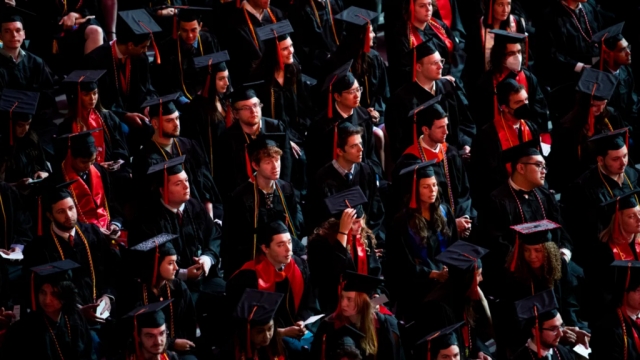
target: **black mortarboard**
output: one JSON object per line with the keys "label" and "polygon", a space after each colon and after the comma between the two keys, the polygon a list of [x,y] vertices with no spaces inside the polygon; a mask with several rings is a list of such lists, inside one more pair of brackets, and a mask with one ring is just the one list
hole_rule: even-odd
{"label": "black mortarboard", "polygon": [[147,172],[147,174],[152,176],[152,179],[159,187],[161,183],[164,190],[163,195],[163,199],[166,205],[168,202],[168,177],[171,176],[176,175],[182,172],[183,168],[182,164],[184,163],[186,157],[187,156],[184,155],[171,159],[165,162],[156,164],[151,166]]}
{"label": "black mortarboard", "polygon": [[438,104],[441,99],[441,95],[439,95],[434,98],[422,104],[410,111],[407,117],[413,118],[414,126],[414,143],[417,143],[418,139],[419,130],[423,126],[432,127],[434,121],[443,118],[447,115],[439,104]]}
{"label": "black mortarboard", "polygon": [[183,6],[173,6],[177,11],[176,17],[179,22],[191,22],[196,21],[201,22],[201,17],[203,14],[203,12],[211,11],[213,9],[210,7],[205,7]]}
{"label": "black mortarboard", "polygon": [[0,111],[7,112],[9,113],[9,139],[10,145],[13,145],[13,135],[14,131],[13,126],[13,121],[19,121],[26,122],[31,120],[31,116],[35,114],[40,93],[9,89],[4,89],[0,98]]}
{"label": "black mortarboard", "polygon": [[222,51],[194,58],[195,67],[199,69],[204,68],[208,69],[209,73],[213,74],[227,70],[225,62],[230,60],[227,50]]}
{"label": "black mortarboard", "polygon": [[461,322],[447,327],[438,331],[434,332],[423,338],[416,343],[416,346],[420,346],[424,343],[427,350],[427,358],[436,359],[441,350],[445,350],[452,346],[459,344],[456,334],[456,330],[465,323]]}
{"label": "black mortarboard", "polygon": [[62,282],[70,279],[70,271],[81,266],[73,261],[68,259],[58,261],[46,264],[31,268],[32,273],[31,280],[31,305],[32,310],[36,310],[36,293],[40,286],[47,283],[54,285],[56,285]]}
{"label": "black mortarboard", "polygon": [[61,143],[66,143],[68,151],[68,155],[74,157],[89,157],[97,152],[97,149],[95,145],[95,140],[92,133],[103,130],[101,128],[93,129],[71,134],[66,134],[58,137],[57,141]]}
{"label": "black mortarboard", "polygon": [[625,146],[629,147],[628,146],[628,128],[624,128],[616,130],[610,132],[596,135],[592,137],[588,140],[596,156],[600,156],[605,157],[608,153],[608,151],[616,151],[621,149]]}
{"label": "black mortarboard", "polygon": [[460,239],[435,258],[437,260],[453,269],[457,269],[465,271],[481,268],[481,263],[480,258],[486,254],[489,250],[483,248],[461,240]]}
{"label": "black mortarboard", "polygon": [[107,71],[105,70],[75,70],[65,78],[63,82],[68,85],[77,85],[80,91],[90,92],[98,88],[98,81],[101,76]]}
{"label": "black mortarboard", "polygon": [[499,42],[507,44],[513,44],[520,43],[524,42],[528,35],[517,33],[511,32],[499,29],[493,29],[488,31],[495,35],[495,43]]}
{"label": "black mortarboard", "polygon": [[412,73],[413,71],[412,80],[415,81],[416,79],[416,64],[421,60],[426,57],[430,56],[438,52],[436,48],[429,44],[431,43],[425,41],[417,45],[404,54],[407,62],[412,64]]}
{"label": "black mortarboard", "polygon": [[328,210],[333,216],[339,219],[343,211],[349,208],[355,208],[357,213],[357,218],[361,218],[364,214],[361,205],[366,203],[368,201],[366,197],[359,186],[356,186],[340,192],[328,197],[324,200]]}
{"label": "black mortarboard", "polygon": [[301,75],[303,82],[308,84],[311,87],[317,84],[317,80],[308,76],[304,74]]}
{"label": "black mortarboard", "polygon": [[346,271],[343,276],[344,285],[341,291],[354,292],[358,292],[366,294],[371,298],[378,288],[384,281],[382,278],[376,277],[366,275],[351,271]]}
{"label": "black mortarboard", "polygon": [[620,211],[634,208],[639,205],[638,201],[637,194],[640,193],[640,189],[634,189],[622,195],[610,200],[604,202],[599,205],[606,207],[611,210],[611,215],[615,211]]}
{"label": "black mortarboard", "polygon": [[[600,47],[605,47],[611,51],[615,50],[619,41],[623,39],[622,33],[625,22],[622,22],[617,24],[603,30],[593,35],[592,42],[596,44]],[[604,60],[602,55],[600,61],[603,62]]]}
{"label": "black mortarboard", "polygon": [[163,116],[168,116],[174,114],[177,110],[173,102],[181,95],[178,93],[174,93],[172,94],[150,99],[144,102],[141,106],[143,109],[149,106],[149,115],[151,118],[156,117],[160,118]]}
{"label": "black mortarboard", "polygon": [[258,244],[260,245],[264,245],[268,247],[271,242],[273,236],[284,234],[290,234],[288,227],[285,223],[279,220],[275,220],[265,224],[259,229]]}
{"label": "black mortarboard", "polygon": [[232,104],[242,101],[246,101],[255,98],[257,98],[257,94],[253,88],[259,85],[263,84],[263,81],[257,81],[259,82],[247,83],[243,84],[241,88],[233,91],[230,96],[230,100]]}
{"label": "black mortarboard", "polygon": [[612,96],[618,82],[618,77],[612,74],[589,68],[585,68],[577,85],[576,90],[592,96],[593,100],[609,100]]}
{"label": "black mortarboard", "polygon": [[518,240],[529,246],[537,245],[552,241],[550,230],[562,227],[560,225],[552,221],[544,219],[539,221],[532,222],[511,226],[511,228],[518,233]]}
{"label": "black mortarboard", "polygon": [[174,299],[170,299],[158,302],[139,307],[130,312],[122,318],[124,319],[133,318],[133,325],[134,337],[136,340],[136,347],[138,343],[138,330],[146,328],[151,329],[156,329],[166,324],[165,316],[162,310],[162,308],[170,303]]}
{"label": "black mortarboard", "polygon": [[413,173],[413,178],[411,190],[411,197],[409,207],[413,209],[417,208],[417,188],[418,184],[421,179],[434,177],[435,175],[432,165],[436,163],[435,159],[418,164],[410,166],[403,169],[398,173],[401,177]]}
{"label": "black mortarboard", "polygon": [[276,23],[260,27],[256,29],[257,37],[262,41],[263,41],[277,37],[277,41],[282,41],[286,39],[290,33],[295,32],[288,20],[283,20]]}
{"label": "black mortarboard", "polygon": [[520,161],[522,158],[532,156],[540,156],[541,154],[538,149],[539,144],[538,141],[530,140],[516,145],[506,149],[502,151],[502,159],[505,164],[514,164]]}
{"label": "black mortarboard", "polygon": [[626,292],[636,291],[640,286],[640,261],[617,260],[610,264],[615,270],[615,276],[614,283],[616,284],[616,288],[618,288]]}
{"label": "black mortarboard", "polygon": [[375,19],[379,14],[376,12],[367,10],[353,6],[350,6],[349,8],[334,16],[334,19],[338,19],[355,25],[362,26],[369,24],[371,20]]}
{"label": "black mortarboard", "polygon": [[280,303],[284,296],[283,294],[275,292],[269,292],[252,289],[246,289],[239,303],[235,314],[236,318],[244,320],[255,326],[263,326],[269,323],[274,317]]}
{"label": "black mortarboard", "polygon": [[161,64],[160,55],[154,37],[153,33],[160,33],[162,29],[153,19],[147,11],[143,9],[124,11],[118,12],[118,18],[116,24],[116,33],[118,41],[120,41],[126,44],[130,42],[137,43],[141,43],[150,38],[155,54],[155,60],[157,64]]}
{"label": "black mortarboard", "polygon": [[156,284],[159,263],[161,258],[168,256],[177,254],[175,249],[171,241],[177,238],[177,235],[164,233],[158,235],[135,246],[129,249],[139,252],[136,262],[140,271],[139,276],[145,283],[149,282],[152,284]]}
{"label": "black mortarboard", "polygon": [[524,322],[527,328],[536,328],[536,336],[538,352],[538,357],[542,358],[539,341],[540,335],[540,328],[542,327],[543,323],[556,317],[559,314],[557,310],[558,306],[553,289],[548,289],[516,302],[515,303],[516,312],[519,319]]}
{"label": "black mortarboard", "polygon": [[72,197],[70,190],[68,189],[70,185],[79,180],[75,179],[70,181],[55,185],[50,188],[44,192],[43,197],[47,211],[51,211],[50,207],[62,200]]}
{"label": "black mortarboard", "polygon": [[[270,136],[264,133],[261,133],[247,145],[247,151],[250,158],[254,157],[254,154],[271,146],[280,147],[279,143],[273,140],[274,136]],[[275,138],[281,137],[284,138],[286,134],[282,133],[272,135],[276,135]]]}
{"label": "black mortarboard", "polygon": [[336,70],[326,78],[323,88],[323,90],[328,89],[330,98],[335,93],[341,93],[352,88],[355,82],[355,79],[351,73],[350,70],[353,61],[351,60],[346,63]]}

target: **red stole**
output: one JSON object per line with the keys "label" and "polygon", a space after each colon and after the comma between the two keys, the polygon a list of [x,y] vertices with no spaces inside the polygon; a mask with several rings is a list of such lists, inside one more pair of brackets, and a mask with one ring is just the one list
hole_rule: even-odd
{"label": "red stole", "polygon": [[451,4],[449,0],[437,0],[437,6],[441,17],[443,22],[450,28],[451,28],[452,18],[452,13]]}
{"label": "red stole", "polygon": [[368,275],[368,271],[367,252],[364,244],[362,240],[361,235],[351,236],[351,233],[349,232],[350,236],[349,237],[352,241],[351,251],[353,255],[357,267],[357,271],[359,274]]}
{"label": "red stole", "polygon": [[282,272],[277,271],[273,265],[262,255],[254,260],[245,263],[240,270],[251,270],[255,271],[258,281],[258,290],[271,292],[275,292],[276,283],[282,281],[286,278],[289,278],[289,283],[293,293],[296,313],[304,290],[304,280],[300,270],[293,259],[287,264]]}
{"label": "red stole", "polygon": [[[626,245],[618,246],[609,241],[609,246],[613,252],[614,260],[633,261],[637,260],[630,247]],[[640,241],[634,239],[633,245],[635,246],[636,254],[640,254]]]}
{"label": "red stole", "polygon": [[[499,139],[501,148],[502,152],[503,151],[519,144],[518,133],[516,129],[513,125],[509,124],[501,117],[494,119],[494,125],[498,134]],[[530,130],[524,120],[520,120],[520,130],[521,128],[523,142],[527,141],[532,140],[532,135]],[[510,177],[512,171],[511,164],[505,164],[506,168]]]}
{"label": "red stole", "polygon": [[423,40],[418,30],[413,24],[409,24],[409,34],[410,48],[414,48],[415,47],[423,42]]}
{"label": "red stole", "polygon": [[69,156],[62,165],[66,181],[79,179],[70,186],[77,208],[79,220],[82,222],[95,224],[102,229],[107,229],[110,221],[107,202],[100,173],[96,168],[91,165],[88,176],[91,183],[91,190],[80,178],[70,166]]}
{"label": "red stole", "polygon": [[[442,143],[440,150],[436,152],[426,147],[421,147],[421,141],[419,141],[408,148],[403,154],[410,154],[414,155],[419,158],[423,162],[434,160],[436,160],[437,163],[442,161],[446,153],[447,149],[447,143]],[[424,153],[424,158],[422,157]]]}
{"label": "red stole", "polygon": [[[494,92],[494,119],[499,118],[500,114],[500,110],[497,101],[497,95],[496,90],[497,84],[501,81],[512,71],[508,70],[499,75],[494,76],[493,84]],[[521,85],[526,89],[527,93],[529,93],[528,84],[526,76],[522,70],[516,75],[515,81]]]}
{"label": "red stole", "polygon": [[[91,130],[101,128],[101,131],[97,131],[91,134],[95,141],[95,145],[98,151],[96,158],[96,162],[99,164],[105,162],[106,152],[104,134],[105,128],[104,130],[103,122],[99,114],[95,109],[90,109],[89,117],[86,130]],[[79,129],[77,122],[72,123],[72,131],[74,134],[79,132],[84,131]]]}
{"label": "red stole", "polygon": [[454,46],[453,41],[447,36],[446,32],[443,27],[438,24],[435,20],[431,19],[429,23],[428,24],[445,43],[449,52],[453,52]]}

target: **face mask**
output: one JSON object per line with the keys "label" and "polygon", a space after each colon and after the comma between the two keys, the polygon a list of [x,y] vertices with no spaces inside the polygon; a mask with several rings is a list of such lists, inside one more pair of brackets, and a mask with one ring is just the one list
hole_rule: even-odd
{"label": "face mask", "polygon": [[508,58],[507,57],[506,64],[505,64],[511,71],[515,72],[519,72],[521,69],[522,59],[522,55],[515,55]]}
{"label": "face mask", "polygon": [[531,110],[528,103],[525,103],[514,110],[513,114],[514,118],[523,120],[527,120],[529,119],[531,114]]}

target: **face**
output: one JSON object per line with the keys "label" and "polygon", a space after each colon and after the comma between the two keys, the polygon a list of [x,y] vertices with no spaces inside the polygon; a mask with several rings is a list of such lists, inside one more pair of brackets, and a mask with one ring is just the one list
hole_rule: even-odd
{"label": "face", "polygon": [[[181,204],[185,203],[189,200],[190,196],[190,189],[189,180],[186,172],[182,171],[181,173],[174,175],[168,176],[168,199],[171,204]],[[161,189],[163,191],[165,190]]]}
{"label": "face", "polygon": [[273,320],[269,324],[262,326],[256,326],[252,327],[250,333],[251,341],[256,348],[264,347],[268,346],[270,342],[273,337],[275,328]]}
{"label": "face", "polygon": [[415,12],[414,13],[414,21],[419,22],[428,22],[431,18],[433,10],[432,0],[415,0],[414,3]]}
{"label": "face", "polygon": [[441,350],[440,351],[437,357],[437,360],[460,360],[460,353],[459,348],[457,345],[453,345],[448,348],[449,349]]}
{"label": "face", "polygon": [[141,331],[140,342],[141,340],[141,346],[143,350],[150,354],[157,355],[161,355],[165,349],[167,336],[166,325],[162,325],[162,326],[156,329],[147,328],[143,328]]}
{"label": "face", "polygon": [[350,291],[343,291],[340,296],[340,303],[341,311],[343,316],[348,317],[356,315],[358,311],[355,300],[356,292]]}
{"label": "face", "polygon": [[254,98],[244,101],[240,101],[234,104],[234,108],[233,112],[235,117],[243,124],[247,126],[254,126],[260,123],[261,117],[261,111],[260,102],[258,98]]}
{"label": "face", "polygon": [[595,117],[601,114],[604,110],[607,104],[607,100],[592,100],[591,103],[591,108]]}
{"label": "face", "polygon": [[96,105],[98,100],[98,89],[97,89],[90,92],[81,91],[80,94],[80,100],[82,108],[87,109],[91,109],[95,108]]}
{"label": "face", "polygon": [[540,187],[544,185],[545,178],[547,173],[545,159],[541,156],[532,156],[521,159],[521,163],[519,163],[517,171],[523,175],[524,179],[535,187]]}
{"label": "face", "polygon": [[92,165],[95,163],[96,159],[96,154],[93,154],[91,158],[72,158],[71,161],[71,166],[73,170],[77,173],[83,173],[89,171]]}
{"label": "face", "polygon": [[225,71],[217,73],[215,78],[216,82],[216,90],[219,94],[223,94],[227,91],[229,84],[229,74],[228,70],[225,70]]}
{"label": "face", "polygon": [[146,53],[150,44],[150,40],[144,42],[137,46],[132,43],[131,42],[127,44],[127,49],[130,55],[136,57],[134,56],[139,56]]}
{"label": "face", "polygon": [[598,164],[603,167],[605,172],[612,175],[619,175],[623,174],[626,167],[628,163],[628,152],[626,146],[624,146],[618,150],[609,150],[607,154],[604,158],[600,156],[597,157]]}
{"label": "face", "polygon": [[357,80],[356,79],[353,86],[348,90],[346,90],[339,94],[334,95],[337,102],[344,107],[351,109],[355,108],[359,105],[361,94],[361,89]]}
{"label": "face", "polygon": [[636,234],[640,233],[640,206],[636,206],[635,208],[627,209],[623,210],[621,214],[620,220],[620,224],[623,231],[628,234]]}
{"label": "face", "polygon": [[506,47],[505,51],[504,64],[506,64],[507,59],[511,57],[521,55],[522,57],[522,48],[520,44],[507,44]]}
{"label": "face", "polygon": [[496,0],[494,1],[493,10],[493,18],[494,20],[503,21],[507,19],[510,13],[511,7],[511,0]]}
{"label": "face", "polygon": [[338,155],[347,161],[351,163],[360,163],[362,160],[363,149],[361,135],[354,135],[347,138],[347,143],[343,149],[338,148]]}
{"label": "face", "polygon": [[249,4],[254,8],[256,9],[260,9],[264,10],[268,9],[270,2],[270,0],[248,0]]}
{"label": "face", "polygon": [[177,111],[173,114],[165,116],[163,115],[161,120],[157,117],[152,118],[152,123],[156,131],[157,132],[161,132],[163,138],[177,138],[180,134],[180,127],[179,114]]}
{"label": "face", "polygon": [[631,45],[624,39],[618,42],[616,49],[612,53],[614,63],[621,65],[631,65]]}
{"label": "face", "polygon": [[193,45],[198,38],[199,33],[201,29],[201,24],[197,21],[190,22],[180,22],[180,27],[179,31],[180,37],[186,44]]}
{"label": "face", "polygon": [[[565,326],[559,313],[554,319],[549,320],[542,323],[541,328],[540,342],[541,346],[547,349],[557,347],[559,341],[563,334],[563,330],[561,328]],[[533,331],[535,332],[535,328]]]}
{"label": "face", "polygon": [[628,310],[639,311],[640,311],[640,288],[638,288],[634,291],[626,292],[624,296],[624,303]]}
{"label": "face", "polygon": [[177,262],[176,264],[177,259],[177,255],[169,255],[171,256],[166,256],[162,262],[159,266],[159,272],[161,278],[167,281],[173,280],[175,278],[175,274],[178,269]]}
{"label": "face", "polygon": [[52,212],[49,214],[47,214],[50,220],[54,223],[56,227],[62,230],[68,231],[75,227],[77,223],[77,213],[75,205],[72,198],[70,197],[65,199],[58,202],[52,206]]}
{"label": "face", "polygon": [[294,49],[292,41],[289,37],[285,40],[280,42],[279,45],[280,52],[284,63],[287,64],[291,64],[293,63],[293,59]]}
{"label": "face", "polygon": [[55,313],[60,311],[62,307],[62,303],[58,298],[58,291],[49,284],[44,284],[41,288],[38,294],[38,300],[40,305],[45,313]]}
{"label": "face", "polygon": [[24,137],[29,130],[31,122],[31,121],[26,122],[18,121],[19,122],[15,122],[15,134],[17,138],[21,138]]}
{"label": "face", "polygon": [[482,269],[478,269],[480,270],[476,271],[476,280],[479,285],[483,280]]}
{"label": "face", "polygon": [[262,244],[261,246],[267,257],[272,263],[283,264],[288,264],[291,260],[293,254],[292,251],[292,242],[291,237],[289,233],[286,233],[273,236],[269,248]]}
{"label": "face", "polygon": [[528,96],[527,92],[523,89],[519,93],[515,94],[511,94],[509,97],[509,106],[510,107],[506,108],[502,106],[503,110],[505,110],[512,116],[514,116],[514,111],[519,107],[527,103],[528,103]]}
{"label": "face", "polygon": [[419,186],[419,197],[422,202],[428,204],[433,204],[435,201],[438,194],[438,187],[437,182],[435,176],[433,177],[420,179],[418,186]]}
{"label": "face", "polygon": [[422,59],[416,63],[416,72],[426,79],[432,81],[439,80],[442,76],[442,72],[443,68],[442,59],[439,53],[437,51],[436,53],[426,57]]}
{"label": "face", "polygon": [[0,39],[3,43],[3,46],[7,49],[11,50],[18,49],[22,44],[25,39],[25,32],[22,23],[18,22],[14,22],[10,23],[5,23],[1,25],[2,31],[0,35]]}
{"label": "face", "polygon": [[545,253],[543,245],[524,245],[524,258],[531,268],[536,269],[540,268],[544,263]]}
{"label": "face", "polygon": [[351,227],[352,234],[359,234],[362,228],[363,224],[363,219],[361,218],[357,218],[353,220]]}
{"label": "face", "polygon": [[280,156],[275,156],[271,157],[266,157],[261,160],[258,167],[254,162],[252,165],[256,171],[258,176],[270,180],[274,181],[279,179],[281,165],[281,161]]}
{"label": "face", "polygon": [[370,26],[368,27],[369,31],[369,35],[370,41],[369,46],[372,47],[374,46],[374,40],[376,36],[375,32],[374,31],[372,26]]}
{"label": "face", "polygon": [[423,127],[423,134],[427,137],[432,141],[436,143],[441,144],[446,142],[446,137],[448,133],[448,118],[442,118],[434,121],[433,125],[430,130],[427,126]]}

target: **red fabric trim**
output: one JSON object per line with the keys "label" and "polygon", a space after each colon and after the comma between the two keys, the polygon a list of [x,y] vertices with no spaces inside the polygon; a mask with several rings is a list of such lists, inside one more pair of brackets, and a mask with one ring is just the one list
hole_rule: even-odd
{"label": "red fabric trim", "polygon": [[437,6],[443,22],[450,28],[451,28],[452,18],[452,12],[451,5],[449,0],[437,0]]}
{"label": "red fabric trim", "polygon": [[91,191],[88,187],[79,177],[71,167],[71,162],[69,157],[63,164],[63,170],[69,182],[75,179],[81,180],[73,183],[69,186],[75,195],[76,205],[82,214],[82,216],[86,222],[92,223],[103,229],[107,228],[109,224],[109,217],[105,206],[106,202],[106,198],[100,173],[92,166],[89,171],[89,176],[92,186]]}
{"label": "red fabric trim", "polygon": [[304,280],[300,270],[293,259],[287,264],[282,272],[277,271],[273,265],[262,255],[254,260],[245,263],[240,270],[251,270],[255,271],[258,279],[258,289],[262,291],[275,292],[276,283],[288,278],[294,296],[295,310],[297,311],[304,289]]}
{"label": "red fabric trim", "polygon": [[[442,161],[447,150],[447,143],[441,143],[442,151],[435,152],[428,148],[422,147],[425,156],[427,161],[436,160],[437,163]],[[414,144],[405,150],[403,154],[411,154],[421,159],[421,156],[419,148],[419,140],[418,144]]]}
{"label": "red fabric trim", "polygon": [[361,239],[361,235],[357,235],[352,238],[355,246],[352,246],[352,251],[355,256],[356,263],[357,267],[357,272],[364,275],[368,275],[368,267],[367,254],[365,246]]}
{"label": "red fabric trim", "polygon": [[[631,261],[635,261],[636,258],[631,250],[629,246],[625,245],[620,246],[616,246],[610,242],[609,245],[612,251],[614,256],[614,260]],[[634,244],[637,254],[640,254],[640,242],[634,239]]]}
{"label": "red fabric trim", "polygon": [[449,38],[443,28],[432,19],[429,23],[429,25],[436,33],[445,43],[449,52],[453,52],[454,46],[453,41]]}

